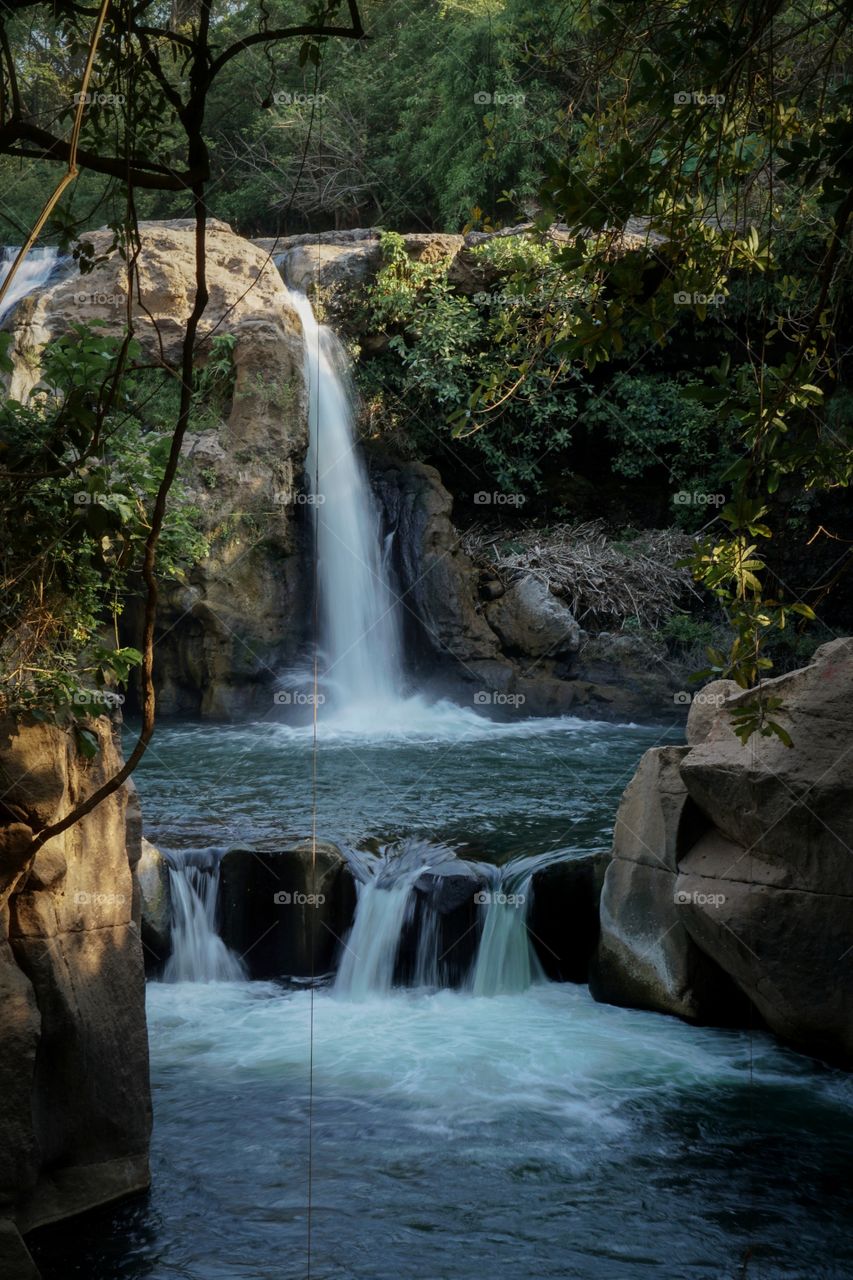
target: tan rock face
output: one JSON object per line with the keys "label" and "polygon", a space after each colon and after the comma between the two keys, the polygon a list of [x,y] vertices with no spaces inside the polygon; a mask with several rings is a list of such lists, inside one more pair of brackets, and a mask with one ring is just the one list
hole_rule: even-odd
{"label": "tan rock face", "polygon": [[[141,940],[131,915],[135,892],[133,867],[139,855],[132,793],[124,787],[73,827],[27,858],[23,822],[0,828],[8,859],[17,851],[17,874],[0,880],[0,1000],[4,1011],[0,1046],[0,1218],[13,1219],[23,1230],[91,1207],[147,1185],[150,1106]],[[13,778],[14,805],[37,824],[57,818],[116,772],[122,763],[112,725],[103,717],[95,722],[101,749],[95,761],[82,760],[66,732],[50,726],[0,725],[0,769]]]}
{"label": "tan rock face", "polygon": [[679,845],[697,824],[679,769],[688,747],[666,747],[647,750],[622,798],[616,818],[612,860],[607,868],[600,906],[601,934],[590,973],[590,988],[595,998],[605,1002],[657,1010],[692,1020],[714,1020],[720,1009],[714,969],[686,931],[677,895],[677,861]]}
{"label": "tan rock face", "polygon": [[[709,702],[688,726],[695,744],[668,759],[648,752],[624,796],[617,820],[614,854],[602,897],[601,989],[606,1000],[615,987],[631,1002],[668,1012],[684,1012],[678,983],[700,956],[708,974],[707,996],[723,1015],[735,989],[750,1000],[769,1028],[797,1047],[853,1067],[853,641],[847,639],[820,648],[810,666],[767,683],[767,689],[783,703],[776,715],[792,735],[793,747],[755,734],[745,746],[732,732],[728,710],[754,697],[720,682],[707,689],[727,695],[718,707]],[[668,870],[655,870],[647,852],[656,851]],[[641,882],[627,864],[644,867]],[[666,886],[653,886],[665,874]]]}
{"label": "tan rock face", "polygon": [[[198,362],[203,363],[214,333],[234,335],[235,389],[225,421],[185,438],[185,482],[211,543],[210,555],[189,574],[186,584],[162,591],[155,671],[161,714],[186,713],[226,719],[269,708],[274,671],[294,658],[302,639],[304,575],[299,564],[305,520],[298,496],[307,441],[307,414],[302,377],[302,335],[277,268],[263,249],[233,234],[224,223],[208,223],[206,268],[209,302],[199,329]],[[38,378],[38,353],[45,342],[80,322],[100,321],[118,335],[127,320],[127,284],[125,263],[114,252],[85,277],[70,271],[36,296],[24,300],[13,316],[14,395],[25,397]],[[134,332],[149,357],[178,364],[183,333],[195,299],[195,244],[193,223],[142,223],[139,279],[132,306]],[[125,641],[138,644],[141,627],[139,608],[127,612]],[[98,255],[108,253],[110,233],[96,232],[89,236]]]}

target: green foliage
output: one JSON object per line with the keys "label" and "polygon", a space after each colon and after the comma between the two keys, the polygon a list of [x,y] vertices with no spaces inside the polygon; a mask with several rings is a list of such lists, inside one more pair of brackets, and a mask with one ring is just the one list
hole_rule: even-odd
{"label": "green foliage", "polygon": [[[554,305],[554,261],[550,251],[532,242],[516,242],[511,250],[489,245],[476,253],[492,282],[470,296],[459,294],[447,280],[447,262],[425,264],[409,260],[399,234],[387,233],[382,237],[384,265],[367,294],[362,320],[368,329],[390,335],[385,354],[363,365],[359,372],[366,398],[381,405],[386,420],[402,419],[416,452],[465,459],[506,492],[533,493],[541,487],[543,458],[570,443],[580,380],[557,377],[563,371],[557,358],[548,358],[537,368],[526,360],[515,369],[520,386],[505,411],[496,413],[486,427],[471,421],[469,407],[479,385],[502,383],[509,362],[550,323]],[[522,261],[529,275],[523,292],[509,293],[494,268],[501,259],[517,268]]]}
{"label": "green foliage", "polygon": [[[592,435],[603,433],[615,447],[612,467],[627,478],[639,478],[652,466],[663,466],[668,474],[670,486],[688,494],[716,495],[723,486],[722,476],[734,460],[735,423],[733,418],[723,419],[713,410],[685,396],[685,388],[695,384],[687,374],[672,376],[663,373],[619,372],[610,381],[605,395],[595,397],[585,409],[583,420],[586,431]],[[677,514],[699,510],[706,518],[713,505],[676,507]]]}
{"label": "green foliage", "polygon": [[[41,383],[25,405],[7,398],[0,408],[0,443],[4,604],[0,634],[0,698],[7,708],[68,724],[116,703],[117,693],[141,655],[117,642],[117,621],[133,586],[150,526],[150,514],[171,442],[171,422],[151,422],[152,411],[163,407],[150,393],[152,371],[137,372],[133,366],[140,353],[135,341],[125,344],[94,327],[78,326],[44,350]],[[178,484],[160,540],[158,570],[161,578],[181,577],[185,566],[205,554],[205,541],[195,529],[197,514]],[[169,375],[163,373],[157,388],[162,398]]]}

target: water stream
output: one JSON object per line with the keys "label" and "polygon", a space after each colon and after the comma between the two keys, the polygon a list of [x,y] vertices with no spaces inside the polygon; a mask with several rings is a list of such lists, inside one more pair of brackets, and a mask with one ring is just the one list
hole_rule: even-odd
{"label": "water stream", "polygon": [[[137,774],[149,838],[169,850],[178,944],[163,981],[148,983],[154,1118],[151,1194],[37,1235],[32,1244],[46,1280],[436,1280],[811,1280],[840,1280],[853,1274],[853,1239],[846,1229],[852,1185],[853,1087],[849,1077],[789,1052],[761,1033],[690,1027],[663,1016],[596,1005],[584,987],[544,982],[525,925],[535,868],[607,846],[619,796],[646,747],[679,740],[678,726],[617,726],[567,718],[494,724],[467,708],[429,703],[406,690],[399,627],[379,522],[352,438],[352,415],[339,348],[303,299],[293,298],[305,330],[312,427],[308,465],[316,516],[324,703],[315,779],[310,730],[284,724],[230,726],[162,725]],[[334,985],[311,991],[244,979],[241,961],[226,950],[216,932],[217,855],[226,847],[301,837],[310,830],[315,785],[321,835],[353,850],[361,883],[356,915]],[[418,899],[419,884],[454,855],[477,871],[476,949],[466,983],[452,991],[442,984],[439,918]],[[411,984],[397,985],[401,939],[417,913],[419,927]],[[312,1178],[309,1268],[308,1167]]]}
{"label": "water stream", "polygon": [[310,301],[301,293],[290,293],[291,302],[302,323],[304,342],[304,373],[309,399],[309,446],[306,462],[306,475],[313,507],[316,546],[323,689],[331,711],[361,724],[380,724],[388,706],[396,707],[403,698],[402,640],[398,605],[390,581],[378,510],[370,488],[364,463],[354,444],[354,409],[344,350],[332,330],[317,323]]}
{"label": "water stream", "polygon": [[[55,247],[32,248],[18,269],[8,292],[0,304],[0,321],[26,296],[42,287],[50,277],[67,259],[59,256]],[[4,281],[19,251],[19,247],[4,247],[0,253],[0,285]]]}

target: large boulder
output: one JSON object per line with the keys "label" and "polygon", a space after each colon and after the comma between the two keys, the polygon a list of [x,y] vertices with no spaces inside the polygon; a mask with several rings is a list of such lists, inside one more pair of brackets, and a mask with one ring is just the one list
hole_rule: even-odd
{"label": "large boulder", "polygon": [[92,1208],[148,1186],[148,1141],[151,1121],[142,947],[133,909],[138,895],[134,877],[140,851],[133,793],[125,786],[33,856],[22,834],[54,821],[99,787],[122,766],[117,733],[106,717],[91,722],[99,741],[99,755],[89,762],[78,756],[72,736],[55,726],[0,724],[0,763],[7,788],[4,805],[7,822],[0,830],[0,987],[3,1009],[3,1034],[0,1045],[0,1242],[17,1267],[2,1274],[30,1274],[9,1222],[24,1231]]}
{"label": "large boulder", "polygon": [[140,894],[140,914],[141,936],[144,949],[146,970],[157,970],[168,958],[172,949],[172,915],[171,882],[168,864],[160,851],[143,836],[141,856],[137,869],[137,878]]}
{"label": "large boulder", "polygon": [[260,979],[287,977],[305,978],[323,976],[332,970],[354,915],[356,899],[355,881],[344,855],[334,843],[317,840],[315,853],[310,838],[280,847],[261,846],[231,850],[221,859],[218,908],[223,942],[245,959],[250,977]]}
{"label": "large boulder", "polygon": [[745,747],[731,728],[730,711],[749,703],[755,696],[747,691],[726,699],[715,715],[707,737],[690,751],[681,771],[689,794],[720,832],[778,871],[782,886],[807,891],[853,895],[853,640],[847,639],[822,647],[809,666],[764,683],[765,695],[782,703],[772,716],[784,725],[794,744],[791,749],[779,737],[754,734]]}
{"label": "large boulder", "polygon": [[752,1001],[768,1026],[785,1040],[820,1055],[853,1067],[853,900],[845,893],[835,892],[830,876],[823,892],[800,892],[780,884],[786,878],[779,867],[729,841],[716,830],[698,842],[682,861],[677,884],[678,909],[688,933],[705,954],[712,957]]}
{"label": "large boulder", "polygon": [[743,1015],[740,1000],[727,1011],[723,1005],[731,996],[731,984],[722,981],[715,965],[706,957],[686,929],[676,896],[678,851],[707,826],[691,804],[678,769],[689,749],[685,747],[662,747],[646,752],[620,803],[614,830],[613,855],[606,872],[600,905],[600,937],[590,970],[590,990],[597,1001],[667,1012],[692,1021],[732,1020]]}
{"label": "large boulder", "polygon": [[772,713],[789,732],[794,745],[788,748],[779,738],[754,734],[745,747],[732,731],[729,712],[755,696],[740,691],[718,707],[706,736],[685,757],[681,770],[688,793],[712,825],[709,833],[686,850],[679,864],[680,915],[693,940],[726,971],[751,999],[769,1027],[794,1046],[853,1066],[853,647],[853,640],[843,639],[821,647],[808,667],[765,683],[765,692],[782,704]]}
{"label": "large boulder", "polygon": [[530,658],[542,658],[548,656],[560,656],[576,652],[580,642],[580,628],[567,605],[551,593],[546,584],[529,575],[514,582],[504,594],[487,606],[486,615],[489,624],[501,640],[506,651]]}
{"label": "large boulder", "polygon": [[726,1021],[746,1007],[789,1044],[847,1066],[853,1066],[853,853],[853,640],[843,639],[821,647],[808,667],[764,683],[762,694],[773,701],[772,717],[788,731],[793,747],[775,735],[754,734],[744,745],[732,730],[731,712],[757,698],[722,681],[708,686],[687,727],[693,746],[647,753],[623,798],[601,904],[601,938],[590,984],[595,996],[710,1021]]}

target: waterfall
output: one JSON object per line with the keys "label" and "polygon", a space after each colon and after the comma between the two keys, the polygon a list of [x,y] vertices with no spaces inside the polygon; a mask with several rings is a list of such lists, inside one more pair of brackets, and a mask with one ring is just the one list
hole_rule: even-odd
{"label": "waterfall", "polygon": [[538,859],[524,859],[529,868],[519,873],[511,863],[494,880],[492,887],[481,895],[486,909],[481,938],[470,984],[473,995],[484,996],[519,993],[527,989],[532,982],[544,980],[544,973],[535,952],[527,927],[527,916],[531,901],[532,876],[539,863]]}
{"label": "waterfall", "polygon": [[[55,247],[33,248],[19,267],[9,291],[0,303],[0,321],[8,314],[21,299],[43,286],[53,273],[66,259],[59,257]],[[16,246],[3,248],[0,260],[0,286],[4,281],[19,250]]]}
{"label": "waterfall", "polygon": [[216,931],[216,909],[219,880],[219,851],[209,850],[201,853],[176,851],[168,853],[172,909],[172,953],[164,967],[163,980],[170,983],[187,982],[239,981],[246,977],[242,961],[225,944]]}
{"label": "waterfall", "polygon": [[[354,999],[387,993],[399,982],[401,949],[410,926],[417,925],[413,960],[402,970],[413,986],[434,989],[442,984],[441,945],[441,920],[425,894],[417,892],[417,882],[427,871],[457,860],[453,850],[412,838],[386,848],[373,865],[361,873],[366,877],[360,887],[354,924],[344,946],[334,989]],[[480,934],[476,951],[465,985],[475,997],[519,993],[545,978],[528,929],[534,875],[541,868],[566,859],[566,850],[554,850],[537,856],[516,858],[502,867],[485,864],[466,864],[478,874],[472,881],[472,895],[481,908]]]}
{"label": "waterfall", "polygon": [[[404,927],[412,921],[415,905],[415,883],[428,869],[455,859],[455,853],[445,846],[411,838],[385,848],[381,856],[367,868],[369,878],[360,885],[354,923],[345,943],[335,983],[335,990],[356,1000],[390,991],[393,984]],[[437,931],[433,912],[427,908],[418,939],[415,981],[417,985],[434,985],[437,973]]]}
{"label": "waterfall", "polygon": [[314,514],[318,566],[319,625],[324,695],[335,712],[343,708],[368,722],[381,723],[383,706],[399,703],[403,693],[402,648],[400,620],[384,551],[379,511],[370,489],[366,469],[354,443],[354,404],[348,381],[346,354],[332,331],[317,322],[308,298],[291,292],[291,302],[302,323],[304,339],[304,375],[309,395],[309,445],[306,466]]}

